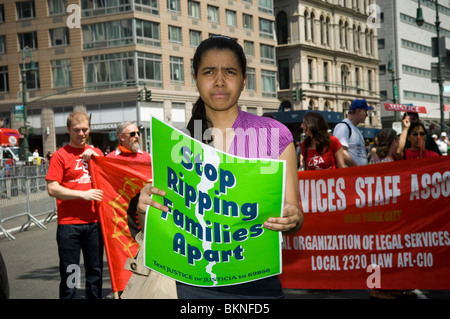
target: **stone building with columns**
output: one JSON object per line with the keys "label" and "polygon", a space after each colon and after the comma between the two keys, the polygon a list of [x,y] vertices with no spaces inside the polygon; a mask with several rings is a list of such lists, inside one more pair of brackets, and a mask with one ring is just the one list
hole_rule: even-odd
{"label": "stone building with columns", "polygon": [[[277,59],[279,82],[279,99],[283,105],[294,110],[310,110],[338,112],[345,118],[352,100],[365,98],[370,106],[376,108],[369,115],[364,126],[368,128],[381,128],[379,87],[377,39],[377,21],[371,18],[376,17],[376,10],[375,1],[370,0],[315,0],[305,1],[280,0],[274,1],[277,36]],[[304,100],[294,101],[292,91],[297,88],[301,89],[305,96]]]}
{"label": "stone building with columns", "polygon": [[[23,104],[22,93],[24,84],[27,89],[27,122],[32,128],[29,140],[30,149],[38,148],[42,156],[67,143],[66,124],[67,115],[74,110],[85,110],[91,117],[91,132],[90,143],[102,149],[115,146],[115,128],[120,121],[128,120],[133,121],[142,129],[144,148],[148,150],[149,126],[152,114],[178,127],[184,127],[190,117],[192,108],[198,96],[191,74],[191,61],[197,45],[204,39],[212,35],[221,34],[237,40],[244,48],[248,58],[247,84],[239,102],[243,109],[259,115],[277,110],[280,102],[277,98],[275,21],[273,1],[235,0],[151,0],[100,1],[94,0],[0,0],[0,116],[7,127],[18,128],[25,124],[19,118],[15,118],[14,107]],[[151,92],[151,99],[138,101],[138,92],[145,88]],[[25,47],[31,48],[32,56],[23,56]],[[23,79],[22,70],[27,74]]]}

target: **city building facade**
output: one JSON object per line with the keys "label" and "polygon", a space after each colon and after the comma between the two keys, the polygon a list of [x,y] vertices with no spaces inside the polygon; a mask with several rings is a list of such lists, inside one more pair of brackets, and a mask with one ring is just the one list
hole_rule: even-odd
{"label": "city building facade", "polygon": [[[277,35],[277,57],[279,84],[279,98],[283,107],[294,110],[311,110],[343,113],[341,118],[345,118],[351,103],[355,99],[366,99],[369,105],[375,108],[369,115],[364,126],[374,128],[381,128],[378,68],[377,31],[374,6],[375,1],[361,0],[312,0],[308,1],[276,0],[275,5],[275,15]],[[293,93],[297,88],[300,92],[300,98],[294,98]],[[374,137],[372,133],[365,136]]]}
{"label": "city building facade", "polygon": [[[380,93],[382,97],[382,103],[394,103],[406,105],[422,106],[426,108],[427,113],[420,114],[420,119],[425,122],[426,127],[433,133],[440,133],[440,95],[438,82],[432,79],[435,75],[432,69],[432,64],[437,63],[438,58],[433,56],[432,38],[437,36],[435,24],[436,20],[436,1],[421,0],[420,4],[425,22],[420,26],[416,23],[417,11],[419,4],[419,0],[376,0],[380,8],[381,22],[381,27],[378,32],[378,52],[380,60],[379,72],[380,76]],[[442,72],[449,76],[450,66],[450,6],[448,1],[438,1],[438,10],[440,25],[440,36],[445,37],[446,57],[442,59]],[[393,122],[397,122],[401,120],[402,113],[387,111],[382,108],[383,127],[391,127]],[[444,113],[445,126],[444,130],[449,132],[449,113],[447,109]],[[443,105],[450,105],[450,93],[443,93]]]}

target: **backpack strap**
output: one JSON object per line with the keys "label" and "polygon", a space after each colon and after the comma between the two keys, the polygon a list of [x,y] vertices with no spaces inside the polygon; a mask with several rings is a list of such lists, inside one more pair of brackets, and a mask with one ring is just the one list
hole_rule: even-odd
{"label": "backpack strap", "polygon": [[343,121],[339,122],[337,125],[341,124],[345,124],[347,127],[349,132],[348,137],[349,140],[352,134],[352,130],[350,126],[347,122]]}

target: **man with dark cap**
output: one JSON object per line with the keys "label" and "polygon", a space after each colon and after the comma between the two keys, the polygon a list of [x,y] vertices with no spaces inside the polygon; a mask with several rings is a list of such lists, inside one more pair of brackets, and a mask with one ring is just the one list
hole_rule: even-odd
{"label": "man with dark cap", "polygon": [[368,106],[368,105],[365,99],[357,99],[352,102],[348,114],[348,118],[337,124],[333,131],[333,135],[338,138],[343,148],[344,156],[344,160],[347,167],[363,165],[367,165],[367,155],[364,138],[359,130],[356,126],[361,123],[364,123],[369,110],[373,110],[375,108]]}

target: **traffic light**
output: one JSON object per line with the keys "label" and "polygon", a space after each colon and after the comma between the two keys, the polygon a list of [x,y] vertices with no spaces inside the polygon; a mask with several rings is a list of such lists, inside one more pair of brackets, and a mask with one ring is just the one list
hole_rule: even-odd
{"label": "traffic light", "polygon": [[145,101],[147,101],[147,102],[151,101],[151,90],[146,90],[145,95]]}
{"label": "traffic light", "polygon": [[299,101],[299,92],[298,88],[294,89],[292,92],[292,96],[294,101]]}
{"label": "traffic light", "polygon": [[300,100],[305,100],[306,98],[305,94],[301,88],[299,94]]}
{"label": "traffic light", "polygon": [[143,101],[144,96],[143,95],[143,90],[139,90],[138,92],[137,99],[139,102]]}

